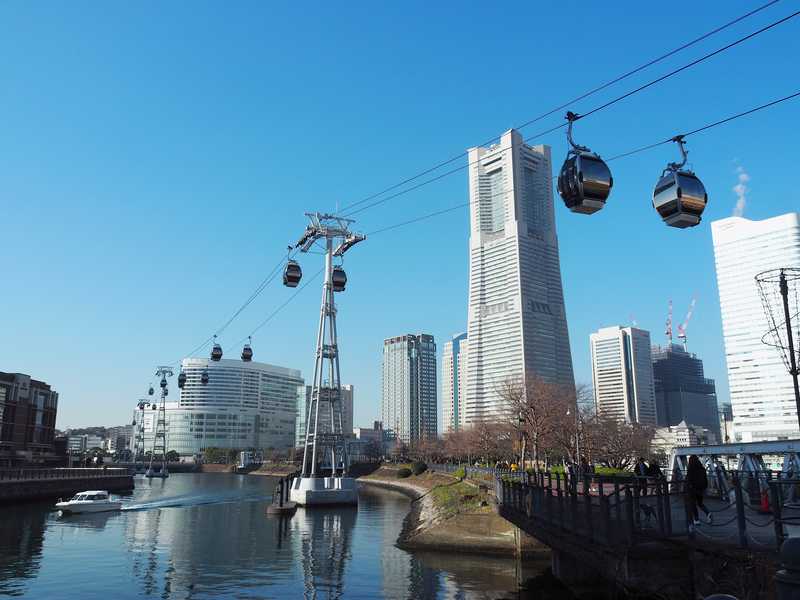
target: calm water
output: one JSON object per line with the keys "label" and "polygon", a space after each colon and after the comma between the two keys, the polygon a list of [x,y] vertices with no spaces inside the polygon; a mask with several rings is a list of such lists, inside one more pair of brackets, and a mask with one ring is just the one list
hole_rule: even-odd
{"label": "calm water", "polygon": [[[264,515],[275,482],[272,478],[226,474],[175,474],[165,481],[138,479],[136,492],[124,499],[125,507],[121,513],[60,517],[46,504],[0,507],[0,594],[33,598],[120,599],[159,598],[412,598],[517,598],[515,564],[512,560],[437,554],[410,554],[393,546],[409,508],[409,499],[395,492],[361,488],[359,509],[301,509],[289,520]],[[535,591],[525,598],[564,597]]]}

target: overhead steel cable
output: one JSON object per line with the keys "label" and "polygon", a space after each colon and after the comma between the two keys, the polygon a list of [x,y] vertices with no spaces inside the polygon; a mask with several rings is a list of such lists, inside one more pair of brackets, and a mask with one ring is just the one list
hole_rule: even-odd
{"label": "overhead steel cable", "polygon": [[[800,10],[789,15],[741,38],[665,74],[622,95],[600,105],[578,116],[576,120],[592,115],[656,84],[664,81],[723,52],[757,36],[800,15]],[[348,218],[429,184],[435,182],[479,163],[481,159],[460,166],[410,187],[399,191],[389,196],[376,200],[355,210],[342,211],[342,215]],[[565,127],[568,123],[563,123],[525,138],[526,142],[536,139]]]}
{"label": "overhead steel cable", "polygon": [[[779,2],[779,0],[772,0],[724,24],[719,26],[668,52],[614,78],[566,102],[543,113],[515,127],[520,130],[551,115],[595,94],[648,68],[726,29],[762,11]],[[350,204],[346,205],[336,212],[343,214],[353,208],[376,198],[457,161],[463,157],[462,152],[399,182]],[[496,135],[477,146],[485,146],[498,139]]]}
{"label": "overhead steel cable", "polygon": [[595,108],[585,113],[578,115],[577,119],[581,119],[591,115],[656,84],[721,53],[759,35],[800,15],[800,11],[797,11],[785,17],[769,24],[712,52],[707,54],[660,77],[634,89]]}
{"label": "overhead steel cable", "polygon": [[[275,278],[279,274],[281,266],[286,262],[286,258],[282,258],[268,274],[259,284],[247,299],[232,315],[223,325],[216,330],[214,334],[204,340],[204,341],[185,356],[191,356],[198,352],[210,344],[215,338],[223,333],[227,328],[266,288]],[[179,359],[169,364],[173,366],[180,363],[182,359]]]}
{"label": "overhead steel cable", "polygon": [[317,278],[325,270],[322,268],[308,279],[284,302],[275,309],[272,313],[250,332],[250,334],[241,340],[237,345],[247,340],[268,323],[284,308],[293,301],[296,296],[307,286]]}
{"label": "overhead steel cable", "polygon": [[[730,122],[795,98],[800,97],[800,91],[791,94],[707,124],[683,134],[684,138]],[[371,236],[413,224],[471,206],[473,200],[429,213],[401,222],[368,232],[367,236]],[[248,335],[240,341],[237,345],[247,340],[266,325],[295,299],[297,295],[321,274],[324,269],[321,269],[308,279],[285,301],[281,304]],[[609,162],[634,155],[657,147],[672,142],[673,136],[638,148],[615,155],[607,159]],[[188,355],[190,356],[207,345],[213,340],[213,336],[205,341]],[[504,191],[489,197],[492,198],[509,193]],[[272,273],[265,280],[270,280]],[[473,202],[480,202],[479,198]],[[556,177],[550,177],[551,181]]]}
{"label": "overhead steel cable", "polygon": [[[800,91],[744,111],[713,122],[683,134],[683,138],[699,133],[787,101],[795,98],[800,97]],[[479,199],[463,203],[422,215],[418,217],[368,232],[367,236],[371,236],[412,224],[467,207],[482,200]],[[643,152],[672,142],[673,136],[608,158],[608,162]],[[491,199],[508,193],[506,190],[488,197]],[[556,178],[551,176],[551,180]]]}

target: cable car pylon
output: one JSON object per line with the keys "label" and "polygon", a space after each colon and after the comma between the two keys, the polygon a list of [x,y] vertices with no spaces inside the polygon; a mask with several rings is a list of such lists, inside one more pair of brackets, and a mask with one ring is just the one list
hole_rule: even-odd
{"label": "cable car pylon", "polygon": [[[149,466],[145,474],[147,478],[167,478],[169,474],[167,467],[167,460],[166,455],[167,451],[166,432],[165,405],[166,397],[168,393],[167,377],[173,377],[173,370],[167,366],[158,367],[155,375],[160,378],[161,397],[157,408],[157,415],[154,432],[153,447],[150,457]],[[152,404],[153,409],[156,409],[155,403]]]}
{"label": "cable car pylon", "polygon": [[[364,235],[351,232],[349,228],[352,220],[334,215],[315,212],[305,214],[311,222],[293,248],[306,254],[318,240],[324,244],[325,270],[316,347],[314,375],[311,396],[306,415],[305,440],[301,475],[293,480],[289,495],[292,502],[302,505],[358,504],[356,481],[348,476],[349,464],[344,432],[342,426],[341,388],[338,338],[336,323],[335,293],[343,292],[347,278],[341,266],[333,266],[333,257],[342,257],[353,245],[366,239]],[[289,287],[294,287],[299,283],[301,271],[296,261],[287,261],[284,283]]]}

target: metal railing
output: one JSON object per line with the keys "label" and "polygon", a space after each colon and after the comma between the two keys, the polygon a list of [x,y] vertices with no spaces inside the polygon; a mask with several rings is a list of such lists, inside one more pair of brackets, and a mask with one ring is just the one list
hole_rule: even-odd
{"label": "metal railing", "polygon": [[687,538],[694,541],[736,546],[744,548],[775,550],[787,536],[800,536],[800,492],[800,480],[781,477],[776,473],[763,472],[754,477],[752,473],[730,472],[724,486],[716,486],[717,496],[707,493],[701,506],[695,506],[696,496],[688,491],[684,481],[632,476],[606,476],[551,473],[498,474],[495,480],[495,490],[501,513],[534,530],[542,527],[571,533],[592,542],[628,546],[654,538]]}
{"label": "metal railing", "polygon": [[0,482],[19,482],[43,480],[55,480],[74,479],[115,477],[128,476],[130,472],[125,468],[111,468],[102,467],[98,468],[64,468],[42,469],[0,469]]}

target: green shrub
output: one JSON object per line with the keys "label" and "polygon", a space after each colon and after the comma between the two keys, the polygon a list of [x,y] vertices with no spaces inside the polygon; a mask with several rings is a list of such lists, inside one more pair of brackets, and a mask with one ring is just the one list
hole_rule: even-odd
{"label": "green shrub", "polygon": [[414,475],[419,475],[423,473],[427,470],[427,465],[423,462],[417,462],[412,463],[411,470]]}
{"label": "green shrub", "polygon": [[397,478],[406,478],[410,476],[411,476],[412,472],[410,469],[406,468],[402,468],[397,471]]}
{"label": "green shrub", "polygon": [[460,468],[453,472],[452,475],[456,478],[460,479],[464,479],[466,475],[466,471],[464,467],[460,467]]}

